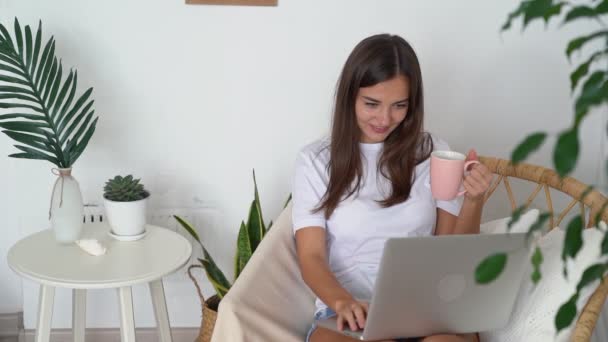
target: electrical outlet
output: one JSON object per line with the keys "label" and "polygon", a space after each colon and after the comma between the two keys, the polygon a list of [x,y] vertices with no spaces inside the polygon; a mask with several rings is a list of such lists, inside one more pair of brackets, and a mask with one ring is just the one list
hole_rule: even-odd
{"label": "electrical outlet", "polygon": [[104,222],[105,220],[105,216],[102,207],[96,204],[84,204],[83,224],[84,223],[93,223]]}

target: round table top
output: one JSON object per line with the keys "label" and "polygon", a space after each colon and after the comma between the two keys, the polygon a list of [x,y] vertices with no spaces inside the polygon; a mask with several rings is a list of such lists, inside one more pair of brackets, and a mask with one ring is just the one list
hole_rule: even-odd
{"label": "round table top", "polygon": [[82,239],[96,239],[107,248],[106,254],[99,256],[92,256],[74,244],[61,244],[56,241],[52,230],[48,229],[31,235],[17,242],[8,252],[8,265],[19,275],[39,283],[52,286],[83,289],[115,288],[154,281],[179,269],[189,261],[192,251],[192,246],[183,236],[164,228],[148,225],[146,227],[147,234],[141,239],[136,241],[118,241],[108,235],[110,228],[106,223],[93,223],[84,225]]}

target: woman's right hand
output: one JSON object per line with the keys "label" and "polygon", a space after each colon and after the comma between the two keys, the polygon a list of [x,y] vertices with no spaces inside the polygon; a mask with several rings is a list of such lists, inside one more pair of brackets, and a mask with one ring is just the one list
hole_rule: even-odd
{"label": "woman's right hand", "polygon": [[368,303],[359,301],[352,299],[348,299],[344,300],[337,300],[335,304],[335,310],[338,316],[337,319],[337,329],[342,331],[347,323],[351,331],[356,331],[364,328],[368,309]]}

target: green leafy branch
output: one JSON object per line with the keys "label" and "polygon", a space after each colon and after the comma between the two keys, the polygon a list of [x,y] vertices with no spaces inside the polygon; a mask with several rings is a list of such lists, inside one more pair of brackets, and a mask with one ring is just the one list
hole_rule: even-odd
{"label": "green leafy branch", "polygon": [[[571,94],[575,95],[572,125],[559,133],[553,149],[553,161],[554,167],[560,177],[564,177],[572,172],[576,166],[580,152],[579,131],[582,122],[592,109],[608,103],[608,69],[604,63],[608,56],[608,31],[602,19],[608,12],[608,0],[591,1],[586,5],[574,5],[568,2],[551,0],[523,0],[518,7],[507,16],[507,21],[501,26],[501,31],[509,30],[516,19],[522,18],[522,32],[530,23],[541,19],[547,27],[552,18],[558,18],[564,13],[561,26],[580,20],[595,20],[600,26],[597,30],[571,40],[566,46],[565,54],[569,61],[586,46],[594,48],[589,56],[576,66],[570,75]],[[607,264],[599,263],[586,268],[579,282],[576,291],[568,301],[561,306],[555,318],[555,325],[558,332],[567,327],[573,322],[577,312],[576,303],[582,289],[593,284],[595,280],[602,279],[608,270]],[[568,276],[565,264],[568,258],[575,258],[583,245],[583,218],[579,215],[571,220],[567,227],[562,256],[564,264],[564,276]],[[487,257],[476,269],[476,278],[479,283],[488,283],[497,278],[504,269],[508,259],[506,255],[498,254]],[[530,134],[521,141],[512,152],[511,161],[516,164],[524,160],[543,145],[548,135],[548,132],[538,131]],[[542,252],[537,245],[531,259],[533,267],[532,280],[535,284],[541,280],[540,266],[543,261]],[[528,237],[541,228],[551,213],[543,213],[529,230]],[[608,234],[604,232],[601,255],[608,255]],[[606,201],[595,217],[595,222],[599,222],[608,204]],[[581,196],[581,202],[592,189],[590,186]],[[513,214],[515,220],[522,214],[516,210]],[[603,47],[599,44],[590,44],[603,40]]]}
{"label": "green leafy branch", "polygon": [[22,29],[17,19],[14,20],[14,42],[6,28],[0,23],[0,126],[5,134],[18,143],[15,147],[22,152],[9,155],[15,158],[46,160],[62,168],[71,167],[81,155],[93,135],[98,118],[94,116],[93,104],[94,100],[90,99],[93,89],[89,88],[81,96],[76,96],[78,73],[72,69],[64,79],[62,62],[55,57],[55,41],[52,36],[43,47],[40,22],[35,35],[29,25]]}
{"label": "green leafy branch", "polygon": [[[237,242],[234,265],[234,277],[235,281],[240,275],[264,237],[269,231],[272,225],[272,220],[269,224],[267,228],[264,222],[255,174],[253,170],[254,192],[254,198],[251,203],[246,223],[242,220],[237,238]],[[198,259],[205,270],[207,277],[216,291],[218,297],[223,298],[231,287],[232,284],[218,266],[205,247],[193,226],[178,216],[173,216],[178,222],[198,243],[202,249],[204,258]],[[283,206],[286,207],[291,199],[291,194]]]}

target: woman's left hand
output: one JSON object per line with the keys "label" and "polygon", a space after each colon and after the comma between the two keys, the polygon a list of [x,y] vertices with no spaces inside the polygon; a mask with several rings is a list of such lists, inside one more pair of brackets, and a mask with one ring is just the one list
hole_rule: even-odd
{"label": "woman's left hand", "polygon": [[[463,183],[466,191],[465,196],[466,198],[474,200],[481,200],[489,188],[493,178],[493,174],[485,165],[481,164],[474,164],[469,172],[465,175]],[[468,153],[466,161],[474,160],[478,160],[477,154],[475,150],[471,149]]]}

